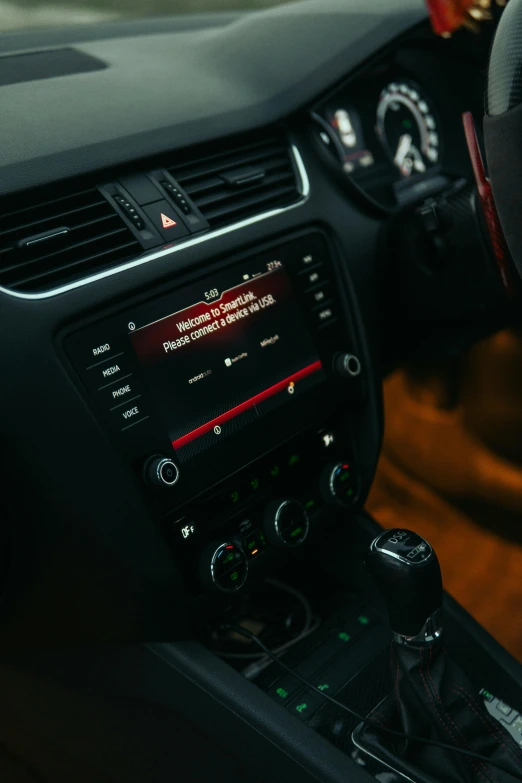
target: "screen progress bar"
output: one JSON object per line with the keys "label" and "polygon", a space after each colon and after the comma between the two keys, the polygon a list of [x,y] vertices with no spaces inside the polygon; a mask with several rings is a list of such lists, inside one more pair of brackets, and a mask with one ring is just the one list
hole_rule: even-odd
{"label": "screen progress bar", "polygon": [[323,364],[319,360],[310,364],[277,383],[206,423],[175,440],[171,442],[174,449],[182,448],[189,443],[213,430],[215,427],[227,422],[250,409],[265,400],[287,389],[291,382],[296,382],[321,370]]}

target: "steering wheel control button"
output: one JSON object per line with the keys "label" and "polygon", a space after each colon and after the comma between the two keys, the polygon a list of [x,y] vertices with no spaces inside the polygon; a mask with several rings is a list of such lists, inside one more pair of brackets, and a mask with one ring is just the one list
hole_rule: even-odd
{"label": "steering wheel control button", "polygon": [[210,544],[203,552],[200,563],[200,575],[205,585],[215,590],[231,593],[240,589],[245,583],[248,573],[248,564],[246,556],[242,548],[230,542]]}
{"label": "steering wheel control button", "polygon": [[309,527],[309,520],[307,512],[302,504],[294,500],[284,500],[271,502],[265,511],[265,530],[268,541],[274,546],[281,548],[294,548],[302,544],[308,535]]}
{"label": "steering wheel control button", "polygon": [[188,230],[175,209],[164,199],[143,207],[144,211],[160,234],[167,242],[173,241],[188,235]]}
{"label": "steering wheel control button", "polygon": [[343,462],[331,463],[324,468],[320,481],[320,487],[323,498],[326,503],[349,506],[354,505],[357,501],[359,493],[359,480],[357,472],[353,463],[348,461]]}
{"label": "steering wheel control button", "polygon": [[144,479],[148,486],[154,488],[170,488],[175,486],[179,479],[179,470],[175,463],[169,458],[160,455],[156,455],[148,459],[144,468]]}
{"label": "steering wheel control button", "polygon": [[339,353],[335,355],[333,363],[334,372],[341,378],[355,378],[360,376],[362,369],[360,360],[356,355],[347,352],[345,353]]}

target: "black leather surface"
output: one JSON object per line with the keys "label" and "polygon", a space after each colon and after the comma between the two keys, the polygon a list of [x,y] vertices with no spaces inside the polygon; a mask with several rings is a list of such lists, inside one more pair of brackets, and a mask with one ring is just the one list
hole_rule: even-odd
{"label": "black leather surface", "polygon": [[486,110],[489,115],[493,116],[500,115],[522,103],[522,58],[521,54],[522,40],[522,0],[510,0],[499,22],[491,53],[489,66]]}
{"label": "black leather surface", "polygon": [[[371,713],[372,720],[384,727],[468,749],[498,762],[519,777],[522,766],[522,750],[487,712],[477,696],[478,688],[472,685],[460,669],[448,657],[440,639],[431,645],[414,647],[392,644],[390,661],[394,686],[393,693]],[[392,767],[406,773],[419,783],[437,783],[443,780],[448,783],[508,783],[515,778],[491,766],[442,749],[390,738],[368,726],[363,729],[359,738],[363,747]]]}
{"label": "black leather surface", "polygon": [[519,190],[522,179],[522,149],[520,142],[522,135],[522,104],[504,113],[484,118],[484,136],[487,155],[488,172],[499,217],[506,241],[512,257],[520,273],[522,273],[522,236],[519,205]]}
{"label": "black leather surface", "polygon": [[484,134],[488,171],[497,210],[508,247],[518,270],[522,275],[522,233],[520,229],[519,196],[522,171],[522,158],[520,142],[522,127],[522,0],[511,0],[502,15],[495,36],[491,53],[488,72],[486,114],[484,121]]}

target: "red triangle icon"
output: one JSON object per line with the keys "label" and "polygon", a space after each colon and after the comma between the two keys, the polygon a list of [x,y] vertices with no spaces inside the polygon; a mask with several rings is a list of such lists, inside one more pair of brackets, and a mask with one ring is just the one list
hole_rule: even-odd
{"label": "red triangle icon", "polygon": [[173,219],[162,213],[160,213],[163,228],[168,228],[176,226],[178,224]]}

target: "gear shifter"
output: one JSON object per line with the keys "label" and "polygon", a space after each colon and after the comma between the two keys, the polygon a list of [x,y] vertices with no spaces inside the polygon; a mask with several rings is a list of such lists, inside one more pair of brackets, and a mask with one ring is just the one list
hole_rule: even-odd
{"label": "gear shifter", "polygon": [[360,750],[378,759],[386,766],[419,783],[483,783],[487,782],[504,783],[513,778],[491,766],[446,750],[403,740],[391,740],[376,728],[376,724],[409,735],[466,749],[498,762],[517,776],[522,762],[522,751],[507,732],[490,716],[479,696],[479,688],[473,686],[455,663],[448,657],[442,643],[442,580],[438,559],[431,545],[417,534],[403,529],[393,529],[381,533],[372,543],[366,559],[366,565],[376,585],[386,600],[392,634],[391,659],[393,691],[369,716],[374,725],[361,726],[354,734],[353,740]]}
{"label": "gear shifter", "polygon": [[441,622],[443,589],[439,563],[436,555],[429,543],[412,531],[395,529],[384,532],[373,541],[366,561],[367,567],[376,585],[384,595],[387,602],[390,624],[395,642],[400,643],[428,643],[441,636]]}

